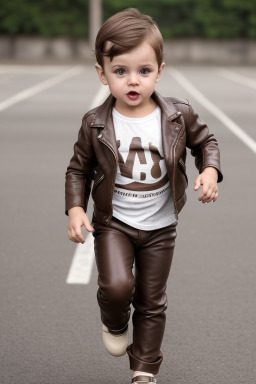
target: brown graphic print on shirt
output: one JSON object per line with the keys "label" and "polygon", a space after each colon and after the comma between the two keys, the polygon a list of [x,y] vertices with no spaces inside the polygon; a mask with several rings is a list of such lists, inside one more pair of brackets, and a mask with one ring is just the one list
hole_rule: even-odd
{"label": "brown graphic print on shirt", "polygon": [[[144,147],[143,149],[141,139],[140,137],[133,137],[131,143],[129,147],[129,152],[125,163],[119,149],[121,144],[120,140],[116,140],[118,152],[118,159],[120,170],[121,176],[132,179],[133,169],[135,161],[135,157],[137,153],[140,164],[147,164]],[[116,184],[116,187],[125,189],[129,190],[146,191],[154,190],[160,188],[165,185],[168,181],[168,177],[166,173],[161,180],[155,183],[149,183],[134,182],[127,184]],[[159,164],[161,160],[165,158],[161,156],[157,147],[153,145],[149,141],[149,149],[153,163],[151,169],[151,176],[156,179],[160,179],[162,172]],[[140,172],[140,181],[146,181],[146,172]]]}

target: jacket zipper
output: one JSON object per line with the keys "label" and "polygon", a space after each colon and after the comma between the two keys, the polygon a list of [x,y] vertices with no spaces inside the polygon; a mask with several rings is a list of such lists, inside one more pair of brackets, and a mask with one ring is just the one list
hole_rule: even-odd
{"label": "jacket zipper", "polygon": [[97,181],[94,185],[93,188],[93,192],[97,186],[104,178],[104,173]]}
{"label": "jacket zipper", "polygon": [[178,212],[176,202],[176,198],[174,185],[175,167],[175,152],[176,146],[178,142],[181,135],[181,132],[184,130],[181,128],[179,133],[178,134],[176,141],[172,148],[173,163],[174,167],[173,166],[172,183],[172,189],[174,205],[175,211],[175,215],[177,221],[178,219]]}
{"label": "jacket zipper", "polygon": [[[176,166],[173,166],[172,183],[172,189],[174,205],[175,214],[176,220],[178,220],[178,216],[177,209],[176,200],[174,184],[175,167]],[[176,164],[174,163],[175,159],[175,145],[172,150],[173,154],[173,164]]]}
{"label": "jacket zipper", "polygon": [[179,161],[180,163],[184,168],[184,170],[186,166],[185,165],[185,164],[181,158]]}
{"label": "jacket zipper", "polygon": [[[115,160],[115,177],[113,178],[112,187],[112,191],[111,196],[113,196],[114,190],[115,181],[117,172],[117,164],[118,160],[116,156],[115,152],[112,146],[109,142],[105,142],[105,141],[100,139],[100,137],[98,137],[100,141],[110,149],[114,156]],[[112,201],[110,202],[111,208],[111,214],[107,219],[107,224],[109,223],[113,214],[113,208]]]}

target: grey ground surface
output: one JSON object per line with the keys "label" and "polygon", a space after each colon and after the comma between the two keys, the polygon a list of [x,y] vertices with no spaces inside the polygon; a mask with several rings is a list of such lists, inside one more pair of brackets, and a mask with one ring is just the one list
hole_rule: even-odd
{"label": "grey ground surface", "polygon": [[[83,73],[0,112],[0,202],[1,229],[0,234],[0,291],[0,384],[129,384],[132,376],[127,355],[117,358],[110,356],[104,349],[101,337],[101,324],[96,296],[97,288],[97,270],[94,262],[90,283],[86,285],[69,285],[66,280],[76,245],[67,238],[68,219],[64,214],[64,176],[83,116],[100,86],[94,68],[85,66]],[[164,360],[157,378],[159,384],[254,384],[256,380],[256,334],[255,319],[256,269],[255,246],[256,242],[255,219],[255,154],[215,117],[207,111],[171,77],[166,69],[156,89],[164,95],[188,98],[203,120],[207,122],[219,142],[224,180],[219,186],[219,199],[214,203],[204,205],[197,200],[199,193],[193,191],[194,180],[197,175],[194,160],[188,151],[187,168],[189,179],[187,204],[180,214],[173,262],[168,284],[168,303],[166,329],[162,349]],[[180,67],[180,71],[206,96],[231,118],[256,141],[256,89],[219,76],[214,67]],[[45,73],[20,73],[0,73],[0,102],[54,75]],[[256,70],[252,68],[232,67],[232,71],[256,81]],[[92,203],[90,199],[89,218],[92,213]]]}

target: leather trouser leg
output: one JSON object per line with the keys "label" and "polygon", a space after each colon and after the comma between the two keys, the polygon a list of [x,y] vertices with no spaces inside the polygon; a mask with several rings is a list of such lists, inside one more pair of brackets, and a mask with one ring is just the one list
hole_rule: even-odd
{"label": "leather trouser leg", "polygon": [[[133,325],[133,343],[128,346],[127,351],[129,357],[131,369],[157,374],[164,356],[160,350],[164,334],[166,318],[165,311],[167,307],[166,285],[171,266],[175,242],[177,222],[167,227],[151,231],[140,230],[132,227],[113,217],[110,223],[106,225],[93,220],[94,229],[93,233],[96,263],[98,270],[98,287],[97,298],[100,309],[102,322],[112,331],[122,331],[126,326],[130,318],[131,308],[131,303],[134,308],[132,319]],[[135,277],[132,271],[134,263]]]}

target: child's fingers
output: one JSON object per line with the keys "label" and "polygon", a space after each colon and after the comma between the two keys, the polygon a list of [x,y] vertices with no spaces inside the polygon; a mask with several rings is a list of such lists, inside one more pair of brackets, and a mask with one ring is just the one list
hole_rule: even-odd
{"label": "child's fingers", "polygon": [[209,186],[205,186],[205,189],[204,187],[201,195],[198,199],[202,201],[202,203],[206,203],[210,202],[213,198],[215,194],[215,192],[213,188]]}
{"label": "child's fingers", "polygon": [[212,193],[210,201],[214,201],[212,202],[216,201],[216,200],[218,197],[218,192],[215,191],[217,190],[213,190],[213,193]]}
{"label": "child's fingers", "polygon": [[201,184],[201,180],[199,176],[198,176],[195,181],[194,190],[198,190],[200,188]]}
{"label": "child's fingers", "polygon": [[80,226],[78,230],[78,227],[75,232],[76,236],[76,238],[78,241],[79,242],[83,243],[83,244],[85,243],[85,239],[83,235],[82,236],[81,228]]}
{"label": "child's fingers", "polygon": [[209,189],[207,185],[205,184],[204,183],[201,194],[198,198],[198,200],[203,202],[209,197],[208,193]]}
{"label": "child's fingers", "polygon": [[92,225],[90,223],[89,219],[86,217],[84,220],[83,224],[87,230],[87,231],[92,232],[94,231],[94,229]]}
{"label": "child's fingers", "polygon": [[79,226],[72,228],[70,232],[70,237],[71,235],[70,239],[75,242],[78,243],[84,243],[85,241],[83,234],[82,236],[81,227]]}
{"label": "child's fingers", "polygon": [[214,201],[216,201],[218,197],[218,191],[216,192],[215,193],[213,200]]}
{"label": "child's fingers", "polygon": [[215,192],[213,191],[208,198],[206,198],[204,202],[206,203],[210,203],[214,198],[215,194]]}
{"label": "child's fingers", "polygon": [[212,201],[215,201],[216,200],[218,196],[218,192],[216,192],[216,189],[213,189],[209,188],[208,190],[202,198],[202,203],[208,203]]}
{"label": "child's fingers", "polygon": [[76,242],[74,238],[74,233],[71,227],[70,229],[69,227],[68,232],[68,238],[72,241]]}
{"label": "child's fingers", "polygon": [[211,197],[210,198],[208,202],[213,201],[213,202],[216,201],[217,197],[218,199],[218,187],[214,187],[212,191]]}

